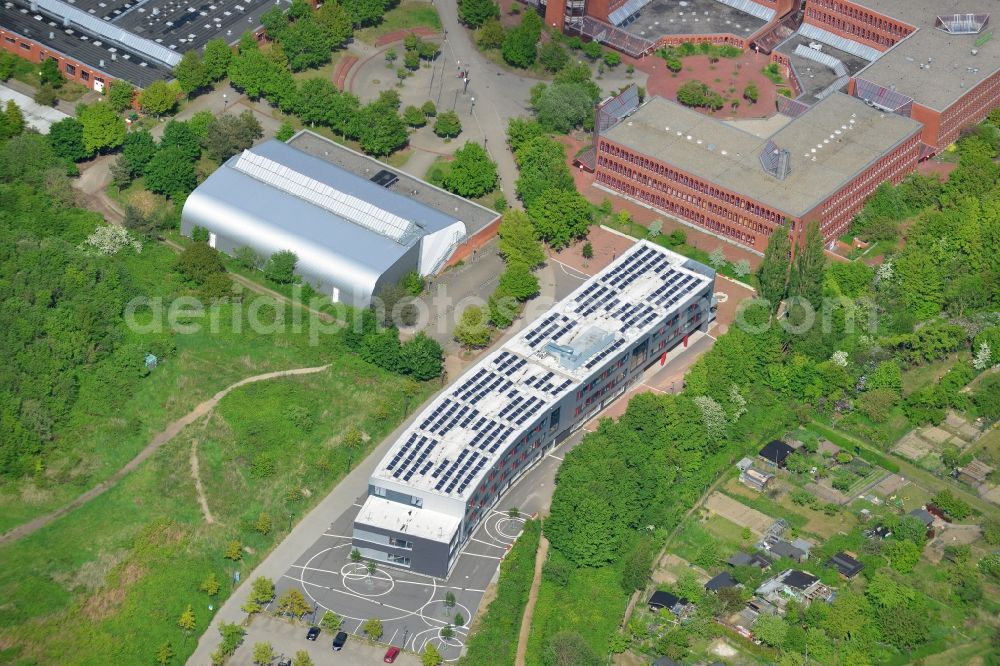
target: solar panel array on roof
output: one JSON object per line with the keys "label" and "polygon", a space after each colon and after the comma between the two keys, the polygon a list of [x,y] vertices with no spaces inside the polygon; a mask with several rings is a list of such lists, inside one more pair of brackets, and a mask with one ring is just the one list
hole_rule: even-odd
{"label": "solar panel array on roof", "polygon": [[264,156],[245,150],[233,164],[234,169],[328,211],[342,218],[405,245],[408,239],[418,233],[416,225],[411,221],[382,209],[368,202],[339,190]]}

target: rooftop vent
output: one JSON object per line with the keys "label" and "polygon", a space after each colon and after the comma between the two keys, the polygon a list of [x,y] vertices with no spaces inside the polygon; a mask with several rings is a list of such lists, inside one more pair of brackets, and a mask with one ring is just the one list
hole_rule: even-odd
{"label": "rooftop vent", "polygon": [[979,34],[987,24],[990,18],[990,14],[974,14],[969,13],[965,14],[937,15],[934,28],[953,34]]}

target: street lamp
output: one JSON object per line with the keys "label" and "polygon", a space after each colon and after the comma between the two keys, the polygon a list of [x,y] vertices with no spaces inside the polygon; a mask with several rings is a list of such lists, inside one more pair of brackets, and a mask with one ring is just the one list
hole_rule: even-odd
{"label": "street lamp", "polygon": [[223,93],[224,107],[224,114],[226,111],[228,103],[227,94]]}
{"label": "street lamp", "polygon": [[471,101],[470,108],[470,113],[474,113],[475,98],[471,96],[470,101]]}
{"label": "street lamp", "polygon": [[288,530],[290,533],[291,523],[291,522],[293,514],[290,512],[288,515]]}

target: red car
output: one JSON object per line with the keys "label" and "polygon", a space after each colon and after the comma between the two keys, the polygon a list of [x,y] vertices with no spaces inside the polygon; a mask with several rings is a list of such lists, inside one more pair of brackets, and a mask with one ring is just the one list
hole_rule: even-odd
{"label": "red car", "polygon": [[396,659],[400,653],[400,648],[395,646],[391,646],[387,651],[384,657],[384,663],[394,663]]}

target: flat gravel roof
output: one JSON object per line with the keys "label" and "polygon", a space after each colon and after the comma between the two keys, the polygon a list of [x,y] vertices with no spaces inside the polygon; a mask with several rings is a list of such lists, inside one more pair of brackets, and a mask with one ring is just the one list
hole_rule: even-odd
{"label": "flat gravel roof", "polygon": [[992,21],[1000,21],[1000,4],[995,0],[854,0],[857,4],[916,27],[917,31],[901,41],[866,68],[860,71],[857,76],[887,88],[894,88],[899,92],[914,98],[916,102],[940,111],[945,110],[971,89],[1000,69],[1000,38],[993,38],[977,48],[976,41],[996,27],[988,24],[980,34],[955,35],[934,27],[937,16],[956,14],[993,14]]}
{"label": "flat gravel roof", "polygon": [[921,123],[899,115],[882,113],[860,100],[841,93],[836,93],[813,105],[810,111],[794,119],[769,137],[780,148],[790,151],[791,171],[783,181],[765,172],[759,160],[768,138],[756,136],[672,101],[657,97],[652,98],[630,117],[603,134],[609,140],[677,167],[695,176],[751,198],[793,217],[801,217],[821,203],[880,157],[920,129]]}
{"label": "flat gravel roof", "polygon": [[766,21],[715,0],[688,0],[683,6],[675,0],[655,0],[640,10],[637,19],[619,28],[654,41],[660,36],[682,34],[698,35],[707,34],[732,34],[739,37],[747,38],[765,25]]}

